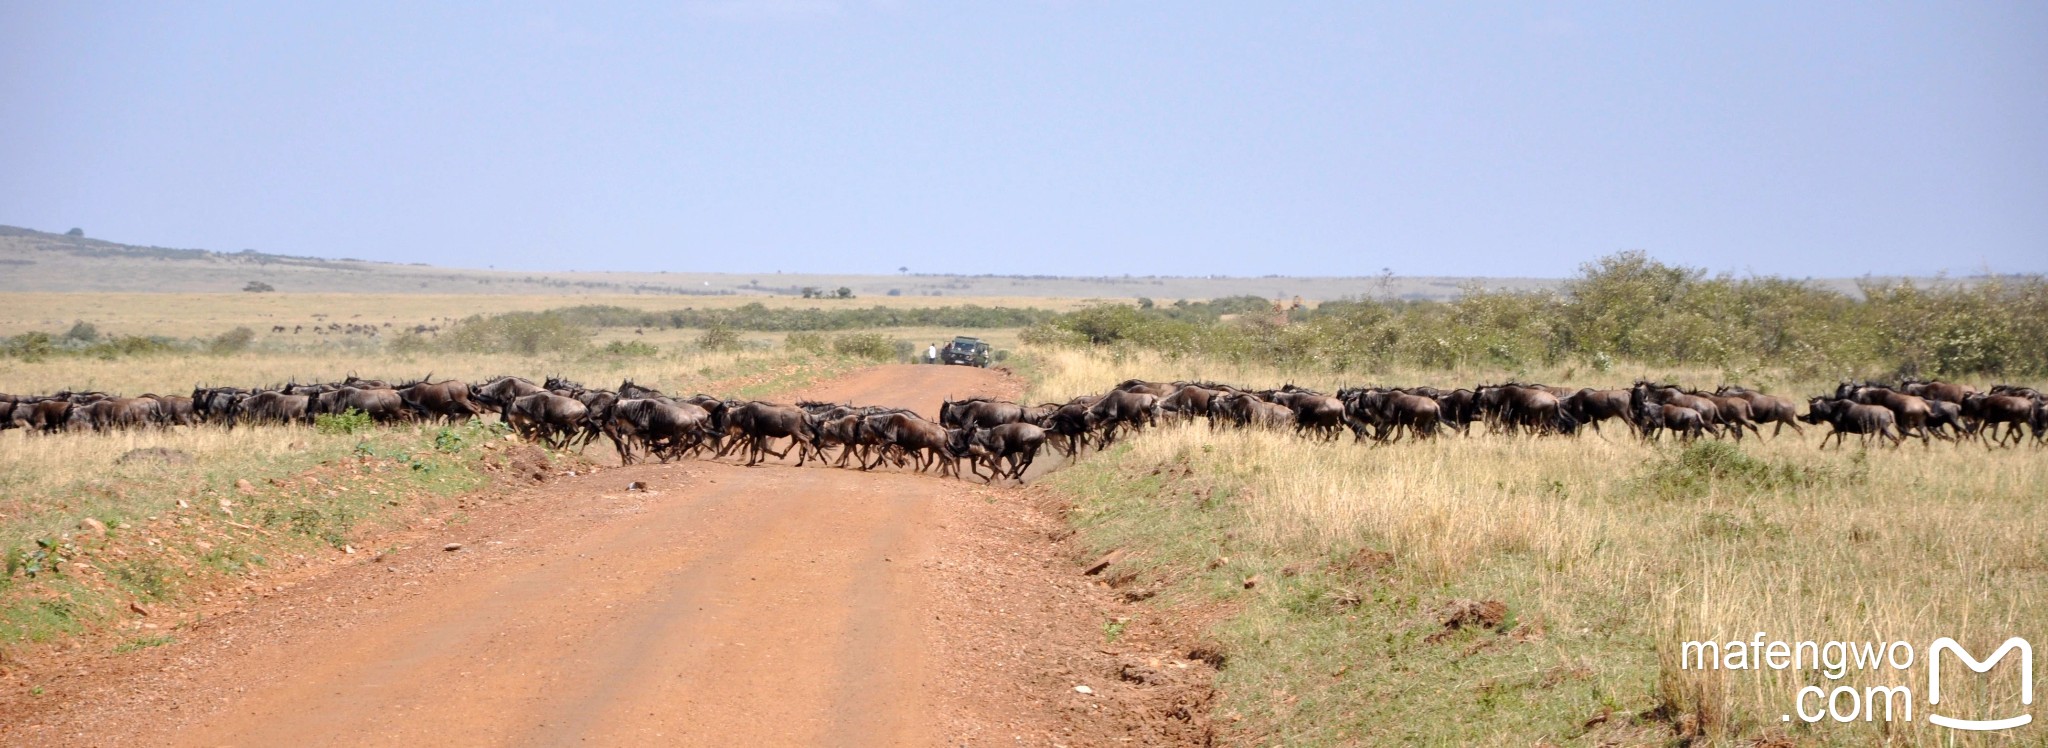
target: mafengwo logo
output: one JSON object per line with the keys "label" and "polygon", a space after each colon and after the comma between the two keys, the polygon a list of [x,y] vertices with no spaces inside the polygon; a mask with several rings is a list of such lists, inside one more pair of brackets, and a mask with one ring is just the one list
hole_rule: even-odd
{"label": "mafengwo logo", "polygon": [[[2031,644],[2022,637],[2010,637],[1981,660],[1950,636],[1935,639],[1925,650],[1927,677],[1925,720],[1937,726],[1962,731],[2000,731],[2032,724],[2034,674]],[[1686,670],[1812,670],[1830,681],[1839,681],[1852,671],[1909,670],[1919,657],[1914,646],[1908,641],[1772,641],[1764,631],[1750,640],[1690,641],[1681,644],[1680,667]],[[1788,722],[1915,721],[1916,696],[1908,685],[1870,685],[1860,688],[1844,683],[1831,689],[1809,684],[1798,689],[1781,720]],[[1954,699],[1943,714],[1943,659],[1952,659],[1973,673],[1993,677],[1992,669],[2014,654],[2020,679],[2019,700],[2003,715],[1979,719],[1954,716]],[[1946,671],[1952,686],[1959,674],[1952,667]]]}
{"label": "mafengwo logo", "polygon": [[2019,654],[2021,686],[2020,694],[2020,714],[2000,719],[1980,720],[1961,719],[1930,712],[1928,719],[1934,724],[1959,730],[1988,731],[2006,730],[2029,724],[2032,719],[2030,709],[2033,699],[2033,661],[2030,643],[2019,637],[2010,638],[1989,656],[1980,661],[1952,638],[1944,637],[1934,641],[1930,646],[1928,654],[1928,703],[1937,709],[1940,703],[1941,665],[1943,652],[1950,652],[1972,672],[1987,673],[2007,655],[2015,651]]}

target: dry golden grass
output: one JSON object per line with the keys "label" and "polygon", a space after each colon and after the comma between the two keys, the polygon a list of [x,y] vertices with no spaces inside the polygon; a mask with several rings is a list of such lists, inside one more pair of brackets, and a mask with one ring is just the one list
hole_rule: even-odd
{"label": "dry golden grass", "polygon": [[[1397,561],[1392,606],[1406,590],[1427,610],[1431,596],[1503,599],[1521,621],[1547,632],[1530,655],[1539,667],[1586,669],[1599,687],[1585,694],[1553,686],[1489,710],[1464,711],[1472,692],[1513,678],[1503,671],[1473,683],[1486,666],[1468,657],[1439,673],[1404,657],[1428,661],[1435,653],[1403,650],[1386,679],[1437,679],[1428,686],[1328,678],[1350,659],[1296,647],[1326,623],[1250,604],[1236,640],[1270,653],[1240,652],[1225,679],[1232,707],[1273,721],[1260,726],[1311,743],[1390,738],[1490,742],[1572,737],[1572,727],[1604,707],[1592,693],[1605,693],[1621,711],[1645,713],[1668,701],[1673,724],[1692,719],[1713,743],[1732,743],[1778,732],[1840,744],[1876,743],[1886,736],[1882,723],[1822,724],[1800,729],[1781,721],[1803,685],[1904,685],[1913,688],[1915,721],[1891,724],[1891,740],[1909,745],[1996,740],[1929,726],[1925,719],[1925,648],[1937,636],[1955,637],[1981,656],[2011,635],[2048,643],[2048,451],[1949,446],[1817,452],[1819,433],[1745,442],[1733,456],[1714,448],[1682,455],[1706,463],[1687,467],[1677,446],[1642,444],[1613,427],[1604,435],[1540,439],[1478,436],[1374,448],[1350,443],[1316,443],[1284,433],[1214,433],[1195,425],[1133,438],[1127,451],[1080,465],[1071,482],[1146,474],[1148,466],[1189,464],[1190,481],[1213,482],[1234,491],[1225,550],[1242,575],[1282,563],[1363,546],[1391,552]],[[1698,672],[1675,667],[1681,641],[1749,639],[1760,630],[1772,641],[1908,641],[1921,655],[1910,671],[1852,672],[1838,683],[1809,671]],[[1041,400],[1101,390],[1125,378],[1205,378],[1256,385],[1289,381],[1284,372],[1072,351],[1032,351]],[[2019,704],[2010,665],[1995,680],[1974,676],[1943,688],[1944,713],[2003,716]],[[1380,620],[1362,613],[1325,648],[1339,652],[1408,630],[1412,619]],[[1469,722],[1464,732],[1394,733],[1364,720],[1452,719]],[[1164,520],[1151,527],[1114,530],[1171,547],[1200,528]],[[1265,694],[1339,689],[1309,714]],[[1404,382],[1470,383],[1502,372],[1405,375]],[[1391,692],[1438,702],[1436,712],[1380,703]],[[1291,380],[1324,389],[1355,382],[1297,375]],[[1284,607],[1285,589],[1263,593],[1259,600]],[[1634,374],[1570,382],[1624,383]],[[1554,709],[1548,723],[1527,720]]]}
{"label": "dry golden grass", "polygon": [[768,307],[829,310],[867,307],[914,308],[975,305],[1070,310],[1086,303],[1084,299],[998,296],[972,297],[866,296],[849,300],[809,300],[791,296],[485,295],[243,293],[0,293],[0,337],[38,330],[60,334],[76,321],[91,322],[108,335],[161,335],[180,338],[213,336],[239,325],[257,330],[261,342],[303,342],[315,339],[312,334],[272,336],[271,327],[330,323],[383,325],[388,322],[396,328],[440,324],[478,314],[541,310],[583,305],[612,305],[641,310],[726,309],[756,302]]}
{"label": "dry golden grass", "polygon": [[432,374],[436,380],[453,378],[476,383],[495,375],[510,374],[536,379],[559,375],[591,386],[613,387],[625,378],[666,390],[689,392],[706,388],[722,378],[792,359],[782,350],[706,351],[687,347],[643,357],[610,357],[599,353],[533,356],[453,353],[394,354],[375,346],[275,352],[262,351],[222,356],[196,355],[142,356],[112,360],[55,356],[35,363],[0,358],[0,392],[49,392],[67,388],[100,390],[125,394],[188,394],[196,384],[246,386],[337,380],[352,372],[369,378],[410,379]]}

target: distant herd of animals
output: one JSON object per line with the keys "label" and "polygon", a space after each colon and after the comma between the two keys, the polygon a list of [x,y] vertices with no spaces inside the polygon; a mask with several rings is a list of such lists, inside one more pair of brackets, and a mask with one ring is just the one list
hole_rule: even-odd
{"label": "distant herd of animals", "polygon": [[495,377],[477,385],[455,380],[391,382],[350,376],[335,382],[251,388],[198,386],[189,396],[66,391],[43,395],[0,395],[0,428],[47,434],[177,426],[312,423],[319,415],[358,412],[379,423],[434,420],[457,422],[494,412],[519,436],[558,449],[581,448],[606,437],[627,465],[647,455],[664,462],[687,456],[744,454],[748,466],[796,450],[799,467],[810,459],[868,471],[883,464],[957,477],[962,459],[977,478],[1021,480],[1044,444],[1069,457],[1159,424],[1204,419],[1209,428],[1282,430],[1330,441],[1349,430],[1357,440],[1384,444],[1451,433],[1469,436],[1475,423],[1499,435],[1570,436],[1614,422],[1643,440],[1757,437],[1826,424],[1821,449],[1852,435],[1897,446],[1908,439],[2001,447],[2048,444],[2048,400],[2034,388],[2001,384],[1986,390],[1941,381],[1843,382],[1831,394],[1811,397],[1804,403],[1732,385],[1706,391],[1647,381],[1616,389],[1572,389],[1516,382],[1446,390],[1432,387],[1348,388],[1331,395],[1295,386],[1257,390],[1210,382],[1126,381],[1104,393],[1033,406],[984,398],[944,401],[936,423],[908,409],[805,401],[792,405],[695,395],[678,398],[627,380],[614,390],[591,388],[560,378]]}

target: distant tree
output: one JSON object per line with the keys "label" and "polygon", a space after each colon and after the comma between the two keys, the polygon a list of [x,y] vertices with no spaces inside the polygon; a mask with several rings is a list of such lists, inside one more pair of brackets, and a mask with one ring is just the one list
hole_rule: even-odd
{"label": "distant tree", "polygon": [[85,235],[83,229],[75,227],[66,232],[66,236],[77,238],[83,238]]}
{"label": "distant tree", "polygon": [[259,281],[251,281],[243,287],[242,291],[255,293],[268,292],[272,292],[276,290],[273,286],[267,283]]}
{"label": "distant tree", "polygon": [[897,269],[899,273],[907,274],[908,270],[907,266],[901,266]]}
{"label": "distant tree", "polygon": [[887,295],[893,297],[897,297],[902,295],[902,290],[899,288],[892,288],[887,291]]}
{"label": "distant tree", "polygon": [[79,319],[74,326],[62,336],[67,340],[85,343],[91,343],[97,341],[99,337],[99,333],[95,325]]}
{"label": "distant tree", "polygon": [[854,292],[848,287],[841,286],[834,292],[837,298],[842,299],[849,299],[854,298]]}
{"label": "distant tree", "polygon": [[805,286],[801,290],[802,298],[808,299],[821,297],[821,288]]}

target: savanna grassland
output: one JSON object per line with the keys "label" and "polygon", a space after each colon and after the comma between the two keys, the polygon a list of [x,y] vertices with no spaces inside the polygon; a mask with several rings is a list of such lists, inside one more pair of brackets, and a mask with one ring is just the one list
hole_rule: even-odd
{"label": "savanna grassland", "polygon": [[[1169,603],[1227,610],[1214,634],[1228,653],[1221,709],[1250,741],[1296,745],[1389,744],[1655,743],[1698,737],[1716,745],[1780,738],[1827,744],[2007,744],[1927,725],[1922,699],[1914,722],[1786,723],[1801,686],[1907,686],[1924,700],[1925,661],[1908,670],[1849,671],[1837,682],[1814,670],[1700,672],[1678,667],[1679,643],[1690,640],[1774,640],[1907,641],[1923,651],[1935,637],[1952,636],[1982,655],[2010,636],[2048,637],[2048,454],[2037,448],[1990,450],[1974,445],[1816,451],[1824,427],[1741,443],[1645,444],[1617,425],[1575,437],[1454,436],[1375,448],[1344,439],[1326,444],[1284,432],[1213,431],[1198,421],[1138,436],[1052,476],[1051,484],[1078,499],[1072,517],[1093,551],[1131,551],[1134,589],[1158,584]],[[1389,370],[1372,379],[1144,352],[1033,348],[1023,359],[1042,401],[1103,390],[1126,378],[1203,379],[1261,387],[1291,382],[1327,391],[1362,383],[1462,385],[1506,379],[1510,372]],[[2005,665],[2002,679],[1943,689],[1948,713],[1999,715],[2017,704],[2017,679]],[[1639,374],[1706,386],[1721,382],[1717,371],[1615,368],[1611,373],[1522,371],[1526,379],[1622,387]],[[1782,381],[1779,392],[1824,391],[1832,381]]]}
{"label": "savanna grassland", "polygon": [[[1200,423],[1160,427],[1088,456],[1049,476],[1088,552],[1127,551],[1112,581],[1157,605],[1200,611],[1224,659],[1217,712],[1234,743],[1295,745],[1609,743],[2009,744],[2043,739],[2039,724],[2003,739],[1950,732],[1925,723],[1925,659],[1907,670],[1698,672],[1677,665],[1684,640],[1910,641],[1952,636],[1981,655],[2010,635],[2048,643],[2048,450],[1971,444],[1815,450],[1825,426],[1740,442],[1642,443],[1616,424],[1572,437],[1452,436],[1380,447],[1257,431],[1212,431]],[[1613,388],[1642,377],[1707,388],[1730,382],[1802,400],[1847,379],[1933,376],[1980,386],[2048,380],[2048,283],[2033,277],[1920,287],[1869,283],[1852,292],[1779,279],[1717,278],[1623,254],[1594,264],[1560,290],[1470,290],[1449,302],[1365,297],[1296,306],[1251,296],[1100,303],[1058,298],[851,298],[245,293],[0,293],[0,392],[34,393],[68,388],[182,394],[197,384],[245,386],[367,377],[560,376],[607,388],[626,378],[669,391],[755,397],[877,362],[903,361],[958,333],[989,339],[1039,403],[1102,391],[1125,379],[1208,380],[1247,386],[1470,385],[1508,380]],[[0,644],[116,631],[114,646],[145,646],[164,634],[121,612],[126,603],[170,606],[228,588],[252,571],[348,547],[391,523],[445,509],[505,475],[571,468],[574,459],[524,448],[486,424],[359,428],[330,422],[322,427],[189,428],[33,438],[0,432],[0,545],[9,562],[0,590]],[[1805,685],[1913,687],[1914,721],[1783,722]],[[1945,682],[1944,712],[1995,716],[2016,703],[2014,677]],[[179,459],[122,458],[158,447]]]}

